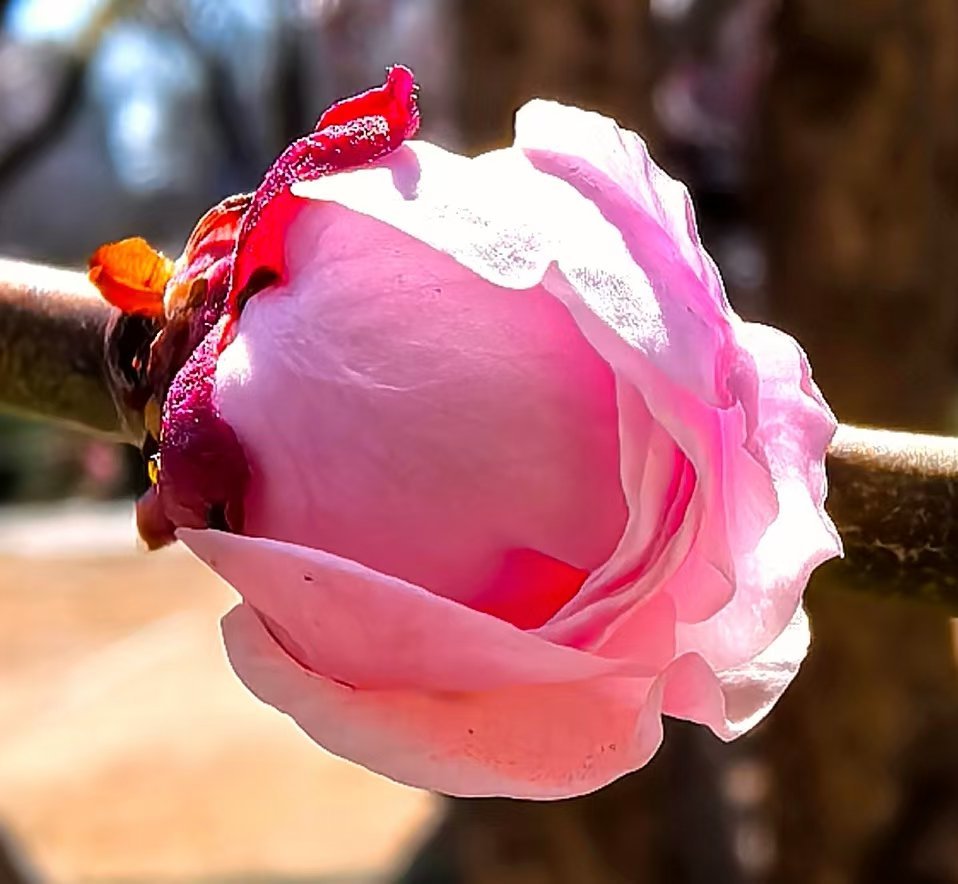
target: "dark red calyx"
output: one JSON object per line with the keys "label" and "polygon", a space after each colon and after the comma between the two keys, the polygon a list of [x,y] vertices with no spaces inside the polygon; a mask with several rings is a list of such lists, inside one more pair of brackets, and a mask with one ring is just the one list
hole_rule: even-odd
{"label": "dark red calyx", "polygon": [[214,326],[173,379],[164,404],[158,458],[157,484],[138,505],[138,520],[144,539],[154,547],[171,541],[174,527],[209,528],[241,532],[243,525],[243,503],[249,478],[249,469],[244,451],[232,428],[221,417],[214,401],[216,363],[226,322],[225,316]]}

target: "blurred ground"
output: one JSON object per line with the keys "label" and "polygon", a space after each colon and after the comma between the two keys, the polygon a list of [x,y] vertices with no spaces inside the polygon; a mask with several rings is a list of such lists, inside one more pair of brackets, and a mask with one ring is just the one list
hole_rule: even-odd
{"label": "blurred ground", "polygon": [[229,669],[220,642],[217,619],[233,602],[232,592],[180,548],[149,555],[136,550],[129,503],[0,512],[0,825],[7,825],[45,879],[65,882],[268,881],[298,880],[344,882],[378,881],[402,860],[431,827],[437,808],[431,796],[398,786],[329,755],[312,745],[289,721],[250,696]]}

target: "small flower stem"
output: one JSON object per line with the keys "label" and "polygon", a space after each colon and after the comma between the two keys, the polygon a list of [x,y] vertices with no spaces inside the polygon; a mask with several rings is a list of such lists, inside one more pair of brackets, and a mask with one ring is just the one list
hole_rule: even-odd
{"label": "small flower stem", "polygon": [[[958,614],[958,439],[844,426],[840,427],[828,455],[829,495],[828,508],[845,542],[845,559],[826,566],[841,583],[878,595],[899,595],[934,603]],[[132,405],[121,357],[148,345],[147,326],[126,320],[106,304],[82,273],[0,260],[0,405],[35,417],[65,422],[85,430],[137,445],[142,438],[142,417]]]}

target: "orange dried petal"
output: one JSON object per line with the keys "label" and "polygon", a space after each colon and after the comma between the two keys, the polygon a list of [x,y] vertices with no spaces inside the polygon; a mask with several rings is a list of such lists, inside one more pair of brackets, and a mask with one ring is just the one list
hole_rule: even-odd
{"label": "orange dried petal", "polygon": [[126,313],[157,318],[163,316],[163,296],[166,285],[173,273],[174,263],[155,250],[143,238],[132,238],[101,246],[89,260],[89,278],[97,287],[106,300]]}

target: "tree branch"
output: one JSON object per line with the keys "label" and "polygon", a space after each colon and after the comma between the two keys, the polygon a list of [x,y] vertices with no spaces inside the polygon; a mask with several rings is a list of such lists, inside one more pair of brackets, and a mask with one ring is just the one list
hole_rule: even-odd
{"label": "tree branch", "polygon": [[116,310],[108,305],[82,273],[0,259],[0,406],[26,415],[67,423],[82,429],[122,441],[137,442],[142,437],[140,416],[123,404],[122,382],[112,377],[110,351],[127,324]]}
{"label": "tree branch", "polygon": [[[143,354],[152,336],[148,322],[123,316],[107,305],[82,273],[0,260],[0,406],[45,419],[63,421],[86,430],[137,445],[143,440],[142,406],[146,401],[137,388],[138,379],[131,367],[133,354]],[[958,439],[841,426],[826,460],[830,485],[828,507],[845,543],[845,559],[825,566],[845,584],[879,595],[901,595],[958,610]]]}
{"label": "tree branch", "polygon": [[953,438],[843,426],[839,428],[828,455],[829,496],[827,506],[844,540],[845,558],[828,566],[847,585],[876,594],[904,596],[945,606],[958,617],[958,439]]}

